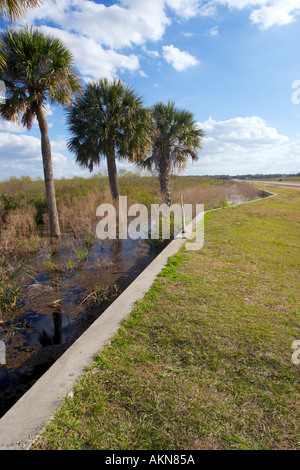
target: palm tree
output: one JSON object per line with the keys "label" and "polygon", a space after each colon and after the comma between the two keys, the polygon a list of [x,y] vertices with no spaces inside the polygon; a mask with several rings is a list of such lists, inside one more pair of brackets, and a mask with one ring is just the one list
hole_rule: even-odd
{"label": "palm tree", "polygon": [[72,137],[68,143],[69,150],[76,154],[76,162],[92,171],[95,165],[99,165],[102,158],[106,158],[111,193],[114,200],[119,198],[119,189],[116,163],[116,159],[126,159],[130,161],[137,161],[145,157],[150,148],[151,139],[149,111],[144,107],[141,99],[132,89],[120,80],[114,80],[110,82],[106,79],[102,79],[97,82],[88,84],[83,94],[78,96],[68,113],[67,119]]}
{"label": "palm tree", "polygon": [[198,152],[201,148],[202,140],[204,133],[195,123],[192,113],[184,110],[178,110],[173,102],[169,102],[166,104],[159,102],[153,106],[152,111],[153,129],[153,144],[151,154],[139,165],[144,168],[158,173],[161,192],[167,204],[171,206],[170,175],[176,169],[181,171],[186,167],[189,156],[194,162],[198,160]]}
{"label": "palm tree", "polygon": [[30,129],[36,116],[41,134],[41,145],[45,182],[51,237],[60,237],[60,229],[55,195],[50,142],[48,134],[48,126],[45,111],[45,105],[47,101],[53,104],[58,104],[66,106],[70,105],[74,93],[81,89],[79,77],[73,67],[73,58],[71,53],[59,39],[44,34],[36,29],[25,27],[19,30],[9,29],[3,32],[0,36],[1,47],[0,52],[0,59],[5,56],[5,62],[1,69],[6,88],[6,103],[0,105],[0,114],[2,118],[19,122]]}
{"label": "palm tree", "polygon": [[39,0],[0,0],[0,17],[4,18],[7,15],[8,19],[13,20],[23,15],[29,8],[33,8],[39,5],[42,2]]}

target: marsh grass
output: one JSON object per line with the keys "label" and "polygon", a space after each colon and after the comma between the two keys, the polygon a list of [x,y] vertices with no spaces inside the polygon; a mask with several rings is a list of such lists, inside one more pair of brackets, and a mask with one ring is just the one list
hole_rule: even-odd
{"label": "marsh grass", "polygon": [[206,214],[205,223],[205,245],[201,251],[192,253],[182,249],[177,255],[172,257],[142,301],[138,303],[107,346],[100,352],[87,372],[75,387],[73,398],[68,398],[32,448],[39,449],[181,450],[186,449],[287,450],[300,448],[299,417],[300,368],[291,361],[293,340],[300,338],[299,271],[299,213],[300,191],[296,189],[277,188],[277,197]]}
{"label": "marsh grass", "polygon": [[26,253],[27,254],[36,252],[42,246],[42,239],[38,232],[35,219],[36,213],[36,208],[31,205],[25,205],[25,206],[14,209],[5,214],[5,221],[2,223],[0,231],[0,256],[2,259],[5,257],[16,260]]}
{"label": "marsh grass", "polygon": [[175,191],[174,203],[180,203],[180,197],[182,194],[184,203],[196,205],[197,204],[204,204],[205,210],[208,210],[220,207],[225,207],[227,204],[234,203],[238,201],[245,201],[255,199],[261,196],[261,192],[253,185],[245,182],[219,181],[216,182],[208,180],[209,181],[202,181],[202,184],[194,185],[192,184],[187,187],[179,188]]}
{"label": "marsh grass", "polygon": [[87,259],[88,255],[88,248],[86,247],[81,247],[79,248],[74,250],[76,254],[78,261],[83,261]]}
{"label": "marsh grass", "polygon": [[[37,251],[48,242],[48,220],[44,184],[42,180],[32,180],[28,177],[13,178],[5,182],[0,182],[0,258],[6,257],[17,260],[26,255]],[[112,203],[108,180],[106,176],[99,174],[89,178],[83,178],[63,179],[55,181],[60,222],[63,235],[71,234],[82,243],[89,237],[95,237],[95,229],[97,224],[96,209],[101,203]],[[244,182],[240,183],[194,177],[179,177],[173,176],[171,184],[174,203],[179,203],[182,195],[185,203],[194,204],[204,204],[206,209],[223,206],[228,199],[233,199],[238,196],[245,199],[258,197],[259,191],[252,185]],[[158,180],[154,177],[142,177],[138,174],[121,171],[119,180],[120,186],[120,194],[127,196],[128,207],[134,203],[144,204],[149,210],[152,204],[162,204]]]}
{"label": "marsh grass", "polygon": [[95,286],[94,291],[84,298],[81,304],[86,302],[88,299],[91,303],[91,301],[96,304],[106,304],[111,301],[118,296],[119,292],[119,288],[117,284],[114,284],[106,286],[98,285]]}
{"label": "marsh grass", "polygon": [[6,321],[8,316],[12,317],[10,316],[17,310],[16,306],[19,295],[21,290],[21,286],[16,282],[23,266],[20,263],[13,267],[8,264],[6,260],[2,260],[0,267],[0,320],[2,323]]}

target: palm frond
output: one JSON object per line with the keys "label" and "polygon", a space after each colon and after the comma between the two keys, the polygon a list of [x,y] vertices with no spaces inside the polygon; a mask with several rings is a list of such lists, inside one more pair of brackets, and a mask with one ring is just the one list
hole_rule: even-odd
{"label": "palm frond", "polygon": [[24,14],[29,8],[33,8],[39,6],[42,2],[39,0],[0,0],[0,17],[4,18],[6,17],[11,20],[15,20]]}
{"label": "palm frond", "polygon": [[79,96],[71,107],[67,116],[67,120],[72,137],[67,146],[77,157],[77,162],[91,169],[103,158],[113,155],[113,158],[126,159],[133,161],[141,160],[150,149],[151,145],[151,126],[150,111],[143,107],[142,100],[130,86],[126,85],[120,80],[112,80],[102,79],[97,82],[88,84],[83,93]]}
{"label": "palm frond", "polygon": [[202,140],[204,136],[203,130],[199,128],[192,115],[189,111],[177,109],[174,102],[165,103],[159,102],[152,107],[152,119],[154,128],[153,133],[153,144],[151,154],[140,166],[158,172],[162,193],[166,194],[166,200],[170,203],[169,177],[171,172],[176,170],[180,172],[186,168],[189,158],[194,162],[198,160],[198,154],[202,147]]}
{"label": "palm frond", "polygon": [[38,106],[43,104],[47,101],[67,106],[72,102],[75,93],[81,91],[81,82],[79,76],[74,68],[72,53],[60,40],[52,36],[44,34],[36,28],[26,26],[17,30],[9,28],[0,35],[1,46],[0,51],[1,74],[6,86],[6,104],[0,106],[1,115],[6,119],[18,119],[24,126],[31,127],[33,117]]}

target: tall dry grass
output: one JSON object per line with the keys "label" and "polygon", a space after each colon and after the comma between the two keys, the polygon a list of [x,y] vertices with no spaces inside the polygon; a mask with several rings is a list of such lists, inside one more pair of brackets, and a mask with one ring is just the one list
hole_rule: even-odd
{"label": "tall dry grass", "polygon": [[58,209],[61,227],[63,233],[71,233],[76,238],[80,238],[83,234],[86,236],[95,234],[96,216],[96,210],[99,205],[103,203],[112,203],[112,198],[108,188],[104,188],[103,192],[97,191],[91,192],[85,196],[79,196],[75,198],[69,197],[58,205]]}
{"label": "tall dry grass", "polygon": [[0,258],[16,258],[20,256],[24,253],[30,253],[36,251],[41,245],[41,238],[38,233],[36,221],[36,208],[32,205],[28,205],[12,210],[6,214],[5,220],[2,224],[0,232]]}
{"label": "tall dry grass", "polygon": [[237,202],[251,200],[260,197],[260,190],[256,188],[253,184],[244,182],[238,182],[225,181],[215,184],[205,183],[188,186],[175,189],[173,200],[174,203],[180,203],[181,197],[182,195],[184,204],[192,204],[193,206],[195,217],[196,204],[203,204],[206,211],[207,210],[212,209],[228,205],[229,204]]}
{"label": "tall dry grass", "polygon": [[[0,198],[0,257],[16,258],[36,251],[47,241],[48,227],[48,220],[42,187],[40,181],[35,182],[22,178],[18,187],[18,180],[14,179],[3,186],[6,190],[5,197]],[[58,210],[63,236],[70,234],[80,242],[90,236],[95,236],[95,230],[98,219],[96,215],[96,210],[99,205],[105,203],[113,203],[107,177],[94,177],[89,179],[77,178],[70,180],[59,180],[56,185],[58,189]],[[172,184],[173,203],[180,203],[181,194],[186,204],[204,204],[206,210],[224,205],[229,201],[239,198],[242,200],[253,199],[259,196],[259,191],[251,183],[216,180],[207,178],[187,177],[172,177]],[[126,195],[128,207],[135,203],[145,204],[150,209],[151,204],[163,202],[160,192],[158,179],[154,177],[142,177],[132,173],[122,175],[119,179],[121,195]],[[42,220],[44,224],[36,224]],[[32,194],[30,190],[32,184]]]}

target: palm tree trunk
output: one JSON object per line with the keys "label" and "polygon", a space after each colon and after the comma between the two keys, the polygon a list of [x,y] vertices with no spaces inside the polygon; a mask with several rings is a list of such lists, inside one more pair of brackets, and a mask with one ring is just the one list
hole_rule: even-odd
{"label": "palm tree trunk", "polygon": [[50,142],[48,134],[48,126],[45,113],[42,105],[38,105],[36,112],[37,118],[41,134],[41,144],[42,154],[46,192],[49,219],[50,227],[50,237],[58,237],[61,235],[56,201],[53,174],[52,164],[51,149]]}
{"label": "palm tree trunk", "polygon": [[159,179],[161,192],[164,197],[165,201],[168,206],[171,206],[171,200],[170,179],[170,170],[169,159],[164,157],[163,156],[160,160],[159,165]]}
{"label": "palm tree trunk", "polygon": [[114,149],[114,145],[113,145],[110,152],[107,156],[107,164],[109,180],[111,191],[112,196],[114,200],[119,198],[119,188],[117,172],[115,156]]}

